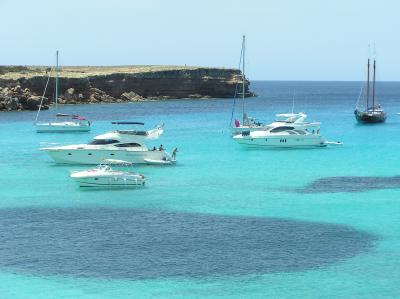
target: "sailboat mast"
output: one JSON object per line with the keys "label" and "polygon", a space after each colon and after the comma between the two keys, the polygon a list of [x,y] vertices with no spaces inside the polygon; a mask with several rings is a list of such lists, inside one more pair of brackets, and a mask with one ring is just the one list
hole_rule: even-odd
{"label": "sailboat mast", "polygon": [[243,105],[242,110],[243,118],[243,124],[245,121],[245,35],[243,35],[242,48],[242,56],[243,54],[242,61],[242,95]]}
{"label": "sailboat mast", "polygon": [[373,73],[373,85],[372,90],[373,88],[372,93],[372,108],[374,112],[375,109],[375,77],[376,65],[376,61],[374,58]]}
{"label": "sailboat mast", "polygon": [[56,70],[55,87],[55,98],[56,110],[56,114],[58,111],[58,82],[59,72],[59,68],[58,53],[59,53],[57,49],[56,54]]}
{"label": "sailboat mast", "polygon": [[369,88],[370,80],[370,59],[368,58],[367,75],[367,89],[366,104],[366,108],[368,111],[369,101],[369,96],[370,86]]}

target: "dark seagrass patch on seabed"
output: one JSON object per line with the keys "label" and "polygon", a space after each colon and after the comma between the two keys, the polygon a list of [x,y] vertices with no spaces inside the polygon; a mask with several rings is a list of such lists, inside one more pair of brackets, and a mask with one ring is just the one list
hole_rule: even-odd
{"label": "dark seagrass patch on seabed", "polygon": [[316,180],[302,188],[296,188],[295,191],[299,193],[326,193],[349,192],[360,192],[379,189],[391,189],[400,188],[400,176],[382,177],[373,177],[351,176],[338,176],[336,177],[327,177]]}
{"label": "dark seagrass patch on seabed", "polygon": [[342,225],[308,222],[271,218],[235,216],[126,209],[98,208],[54,208],[32,209],[0,209],[0,269],[18,273],[43,276],[54,275],[108,279],[152,279],[172,277],[187,277],[198,278],[212,276],[227,276],[311,270],[316,267],[329,265],[367,251],[372,247],[376,238],[372,235]]}

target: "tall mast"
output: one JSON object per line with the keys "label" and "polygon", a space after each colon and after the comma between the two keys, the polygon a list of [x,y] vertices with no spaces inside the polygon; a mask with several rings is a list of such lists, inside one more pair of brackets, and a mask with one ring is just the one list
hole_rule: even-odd
{"label": "tall mast", "polygon": [[370,77],[369,79],[370,75],[370,59],[368,58],[367,75],[367,91],[366,104],[366,108],[368,111],[369,101],[369,95],[370,87],[369,89]]}
{"label": "tall mast", "polygon": [[55,98],[56,110],[56,114],[58,111],[58,82],[59,72],[59,68],[58,53],[59,53],[57,49],[56,54],[56,70],[55,87]]}
{"label": "tall mast", "polygon": [[374,58],[373,73],[373,85],[372,90],[373,88],[372,93],[372,106],[374,112],[375,109],[375,75],[376,65],[376,61]]}
{"label": "tall mast", "polygon": [[242,56],[243,54],[242,61],[242,94],[243,106],[242,110],[243,118],[243,124],[245,121],[245,35],[243,35],[242,48]]}

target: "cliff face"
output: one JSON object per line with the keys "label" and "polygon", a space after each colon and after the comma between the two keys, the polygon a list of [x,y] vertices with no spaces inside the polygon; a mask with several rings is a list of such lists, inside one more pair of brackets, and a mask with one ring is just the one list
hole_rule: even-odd
{"label": "cliff face", "polygon": [[[185,67],[150,67],[104,67],[66,67],[61,70],[59,82],[59,101],[64,104],[87,103],[132,101],[141,101],[157,99],[204,98],[230,98],[234,96],[236,85],[240,93],[242,80],[240,70],[232,69]],[[38,96],[42,95],[46,84],[48,68],[32,68],[24,71],[0,73],[0,110],[11,110],[36,109],[39,102]],[[49,99],[53,98],[55,82],[51,77],[45,96]],[[246,79],[245,86],[246,96],[254,96],[249,90],[249,83]],[[45,99],[45,103],[49,104],[50,100]]]}

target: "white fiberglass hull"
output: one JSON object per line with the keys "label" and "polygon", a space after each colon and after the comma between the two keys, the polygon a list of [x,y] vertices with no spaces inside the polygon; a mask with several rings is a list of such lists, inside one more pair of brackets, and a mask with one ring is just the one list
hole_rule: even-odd
{"label": "white fiberglass hull", "polygon": [[249,136],[245,136],[239,135],[233,137],[233,139],[243,146],[261,148],[269,149],[278,148],[304,148],[323,147],[327,146],[326,141],[322,136],[309,134],[305,136],[269,136],[253,138]]}
{"label": "white fiberglass hull", "polygon": [[172,160],[170,155],[164,151],[154,151],[144,150],[136,151],[121,149],[116,150],[106,149],[72,149],[67,147],[65,148],[46,148],[41,150],[45,150],[55,162],[59,164],[81,164],[96,165],[101,164],[104,159],[112,159],[121,160],[136,164],[147,164],[146,160],[167,161]]}
{"label": "white fiberglass hull", "polygon": [[36,123],[36,132],[39,133],[51,133],[56,132],[54,133],[73,132],[86,132],[90,131],[90,124],[87,122],[47,122],[43,123]]}

